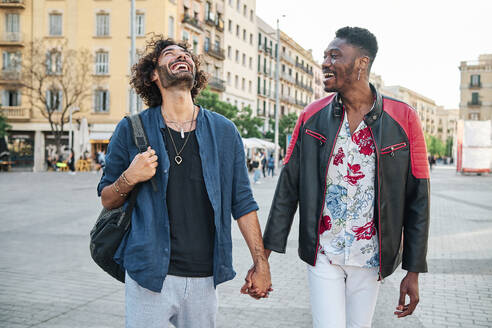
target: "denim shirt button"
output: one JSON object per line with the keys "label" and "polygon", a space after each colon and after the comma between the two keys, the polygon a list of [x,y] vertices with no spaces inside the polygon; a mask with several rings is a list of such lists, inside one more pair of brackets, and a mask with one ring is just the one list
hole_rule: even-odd
{"label": "denim shirt button", "polygon": [[169,249],[167,248],[166,248],[163,250],[167,253]]}

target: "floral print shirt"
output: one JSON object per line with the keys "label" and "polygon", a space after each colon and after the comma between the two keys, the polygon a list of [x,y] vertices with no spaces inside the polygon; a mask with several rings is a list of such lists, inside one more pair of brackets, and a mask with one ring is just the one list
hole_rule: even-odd
{"label": "floral print shirt", "polygon": [[375,174],[375,148],[370,129],[363,120],[351,136],[346,113],[335,146],[328,170],[325,201],[322,219],[320,226],[320,243],[321,253],[326,255],[332,264],[356,266],[370,268],[379,266],[379,249],[377,233],[374,218],[374,204],[375,192],[374,188]]}

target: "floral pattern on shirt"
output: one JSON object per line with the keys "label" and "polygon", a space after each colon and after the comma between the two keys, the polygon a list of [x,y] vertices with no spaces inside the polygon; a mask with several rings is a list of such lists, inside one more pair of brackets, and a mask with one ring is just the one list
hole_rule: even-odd
{"label": "floral pattern on shirt", "polygon": [[352,135],[345,115],[342,127],[335,143],[334,152],[328,169],[325,202],[320,228],[320,246],[322,253],[326,255],[333,264],[358,266],[363,267],[379,267],[379,249],[377,233],[374,218],[374,198],[375,164],[376,158],[374,142],[369,127],[362,121]]}

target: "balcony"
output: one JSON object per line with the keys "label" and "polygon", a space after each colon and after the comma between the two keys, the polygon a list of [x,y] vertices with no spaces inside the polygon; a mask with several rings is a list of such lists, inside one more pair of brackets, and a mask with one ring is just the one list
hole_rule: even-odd
{"label": "balcony", "polygon": [[467,101],[467,106],[470,107],[478,107],[482,106],[482,102],[480,101],[469,101],[468,103]]}
{"label": "balcony", "polygon": [[282,72],[280,76],[281,78],[282,79],[293,84],[295,83],[295,79],[291,76],[286,73],[287,72]]}
{"label": "balcony", "polygon": [[0,110],[5,117],[10,121],[26,121],[30,120],[31,116],[31,113],[30,108],[17,106],[8,106],[6,107],[0,107]]}
{"label": "balcony", "polygon": [[5,69],[1,71],[0,72],[0,81],[5,81],[9,82],[14,81],[19,81],[21,77],[21,73],[20,70],[10,69]]}
{"label": "balcony", "polygon": [[285,61],[293,65],[295,64],[295,60],[287,54],[282,52],[280,55],[280,58]]}
{"label": "balcony", "polygon": [[292,104],[296,104],[296,102],[294,98],[290,96],[287,96],[281,95],[280,99],[282,100],[280,101],[286,102]]}
{"label": "balcony", "polygon": [[302,100],[298,100],[296,99],[295,101],[296,105],[303,107],[306,107],[308,105],[307,102],[303,102]]}
{"label": "balcony", "polygon": [[477,82],[479,83],[470,83],[469,86],[470,89],[478,89],[482,87],[482,86],[481,82]]}
{"label": "balcony", "polygon": [[25,1],[23,0],[1,0],[0,3],[0,8],[17,8],[24,9],[25,7]]}
{"label": "balcony", "polygon": [[219,60],[224,60],[225,58],[225,53],[224,49],[220,48],[212,47],[204,47],[204,52],[210,56],[215,58]]}
{"label": "balcony", "polygon": [[185,14],[183,17],[182,23],[185,24],[187,24],[200,31],[202,31],[203,30],[201,22],[195,18]]}
{"label": "balcony", "polygon": [[1,35],[0,44],[2,46],[6,46],[10,45],[19,46],[23,46],[23,40],[22,42],[23,37],[22,33],[18,32],[5,32]]}
{"label": "balcony", "polygon": [[221,32],[225,31],[224,30],[224,21],[223,19],[219,19],[216,21],[216,25],[215,25],[217,30]]}
{"label": "balcony", "polygon": [[220,92],[224,92],[225,90],[225,81],[220,79],[216,77],[211,77],[211,78],[208,84],[212,90],[215,90]]}
{"label": "balcony", "polygon": [[206,24],[213,27],[214,25],[215,27],[216,23],[213,17],[213,15],[209,15],[205,20],[205,24]]}

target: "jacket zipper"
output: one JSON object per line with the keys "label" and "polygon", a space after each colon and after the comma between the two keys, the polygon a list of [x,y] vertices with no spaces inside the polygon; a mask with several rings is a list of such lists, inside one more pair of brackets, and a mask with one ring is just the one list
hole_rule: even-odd
{"label": "jacket zipper", "polygon": [[323,194],[321,211],[320,216],[318,221],[317,240],[316,244],[315,257],[314,266],[316,265],[318,252],[319,248],[319,234],[321,221],[323,214],[325,201],[326,193],[326,179],[331,160],[332,155],[335,147],[340,130],[343,124],[345,112],[343,110],[340,124],[334,140],[328,161],[326,171],[325,169],[324,182],[324,190]]}
{"label": "jacket zipper", "polygon": [[384,283],[384,279],[383,279],[381,271],[382,267],[382,236],[381,225],[380,196],[380,185],[379,164],[380,160],[379,156],[378,149],[375,137],[371,127],[369,125],[369,129],[371,133],[375,147],[377,166],[377,174],[378,196],[378,225],[379,229],[378,233],[379,243],[379,281],[381,281],[381,283]]}

